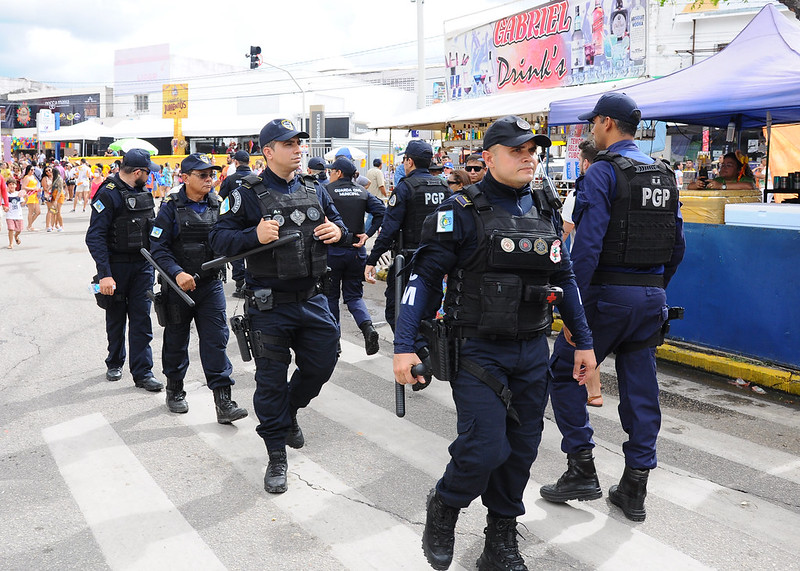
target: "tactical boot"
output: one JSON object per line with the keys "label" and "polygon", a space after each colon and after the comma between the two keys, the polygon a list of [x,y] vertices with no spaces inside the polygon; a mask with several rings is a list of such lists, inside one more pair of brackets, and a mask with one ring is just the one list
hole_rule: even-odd
{"label": "tactical boot", "polygon": [[112,367],[108,369],[106,375],[106,379],[111,382],[115,382],[120,380],[122,376],[122,367]]}
{"label": "tactical boot", "polygon": [[487,515],[487,527],[483,530],[486,536],[484,549],[477,563],[478,571],[528,571],[524,561],[519,551],[517,540],[517,525],[516,518],[497,518]]}
{"label": "tactical boot", "polygon": [[149,375],[141,379],[134,381],[136,388],[143,388],[150,392],[160,392],[163,388],[163,384],[155,379],[153,375],[149,373]]}
{"label": "tactical boot", "polygon": [[372,355],[378,352],[379,348],[379,334],[375,329],[371,321],[366,321],[359,326],[365,339],[365,347],[367,355]]}
{"label": "tactical boot", "polygon": [[612,503],[620,508],[628,519],[637,522],[641,522],[645,520],[646,516],[646,511],[644,505],[644,501],[647,494],[646,488],[649,474],[649,469],[642,470],[626,467],[618,485],[611,486],[609,490],[609,498]]}
{"label": "tactical boot", "polygon": [[189,411],[188,403],[185,399],[186,395],[182,380],[178,381],[176,380],[168,379],[166,387],[166,404],[169,411],[175,413],[185,413]]}
{"label": "tactical boot", "polygon": [[284,449],[269,451],[269,460],[264,479],[264,488],[266,492],[275,494],[284,493],[287,489],[287,471],[288,467],[287,460],[287,456]]}
{"label": "tactical boot", "polygon": [[248,411],[243,408],[239,408],[236,402],[231,400],[231,385],[215,388],[213,391],[216,408],[217,422],[221,424],[230,424],[235,421],[244,418],[248,416]]}
{"label": "tactical boot", "polygon": [[297,421],[297,409],[291,409],[290,412],[292,424],[286,439],[286,445],[292,448],[297,449],[304,447],[304,435]]}
{"label": "tactical boot", "polygon": [[427,497],[427,516],[422,538],[422,548],[428,562],[435,570],[447,570],[452,561],[455,537],[455,527],[460,510],[449,506],[444,503],[433,488]]}
{"label": "tactical boot", "polygon": [[560,503],[576,499],[582,501],[600,498],[602,493],[595,468],[591,449],[585,449],[578,452],[567,454],[568,464],[568,469],[559,479],[556,484],[541,486],[540,491],[541,497],[550,502]]}

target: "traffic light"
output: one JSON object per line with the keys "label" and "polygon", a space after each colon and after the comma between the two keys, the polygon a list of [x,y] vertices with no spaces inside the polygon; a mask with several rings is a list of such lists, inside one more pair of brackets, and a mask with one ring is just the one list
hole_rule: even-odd
{"label": "traffic light", "polygon": [[258,68],[261,64],[261,57],[260,59],[261,50],[260,46],[251,46],[249,55],[250,59],[250,69],[254,69]]}

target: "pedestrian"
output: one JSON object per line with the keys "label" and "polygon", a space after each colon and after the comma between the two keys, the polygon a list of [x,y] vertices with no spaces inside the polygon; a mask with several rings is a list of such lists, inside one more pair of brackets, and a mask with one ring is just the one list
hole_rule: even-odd
{"label": "pedestrian", "polygon": [[226,306],[220,269],[201,270],[202,264],[216,257],[209,243],[209,233],[218,217],[220,201],[217,195],[212,192],[213,170],[220,170],[207,155],[195,153],[186,157],[182,162],[183,183],[179,191],[164,200],[150,233],[150,250],[157,263],[196,303],[192,309],[169,287],[159,278],[162,285],[159,299],[164,323],[162,358],[163,373],[166,378],[166,406],[171,413],[188,413],[184,381],[189,364],[188,349],[191,323],[194,322],[199,340],[199,352],[207,387],[213,391],[217,420],[221,424],[229,424],[248,415],[247,411],[231,400],[232,366],[226,354],[229,332],[226,319]]}
{"label": "pedestrian", "polygon": [[64,203],[66,199],[66,185],[64,180],[60,173],[59,169],[53,168],[53,177],[51,189],[52,198],[51,203],[53,211],[52,214],[52,226],[59,232],[63,232],[63,216],[62,211]]}
{"label": "pedestrian", "polygon": [[[329,284],[328,305],[341,331],[339,307],[340,294],[364,337],[366,354],[371,355],[379,351],[379,337],[363,299],[363,278],[367,255],[364,245],[367,239],[375,234],[381,226],[385,211],[383,202],[353,181],[356,170],[352,162],[345,158],[335,159],[330,169],[330,181],[327,186],[327,190],[350,233],[344,247],[332,246],[328,247]],[[365,230],[365,213],[370,213],[372,219],[370,227]]]}
{"label": "pedestrian", "polygon": [[55,216],[56,209],[53,200],[52,192],[53,176],[53,169],[50,165],[44,167],[40,183],[42,187],[42,195],[46,210],[46,231],[51,232],[54,230],[53,223]]}
{"label": "pedestrian", "polygon": [[422,539],[423,550],[433,569],[447,569],[452,561],[457,514],[479,496],[488,510],[484,549],[478,561],[478,569],[527,570],[518,549],[516,517],[526,512],[522,500],[541,438],[548,390],[548,343],[546,334],[551,324],[551,305],[557,302],[578,346],[573,374],[578,379],[595,368],[591,334],[587,327],[568,253],[560,248],[560,217],[541,189],[533,192],[530,185],[537,165],[536,145],[549,146],[551,141],[544,135],[534,135],[528,122],[514,115],[497,120],[486,130],[483,155],[489,170],[480,184],[468,186],[448,200],[424,224],[421,243],[415,255],[395,339],[394,376],[400,384],[414,384],[424,379],[411,376],[411,367],[420,361],[415,351],[415,339],[422,321],[441,297],[442,277],[448,275],[444,323],[448,329],[447,344],[457,353],[458,370],[450,381],[457,412],[458,436],[449,448],[451,458],[442,477],[428,496],[426,521]]}
{"label": "pedestrian", "polygon": [[320,184],[325,188],[329,182],[327,171],[328,166],[322,158],[318,157],[313,157],[308,161],[307,168],[308,174],[315,177]]}
{"label": "pedestrian", "polygon": [[87,163],[86,159],[82,158],[76,172],[76,197],[73,206],[73,212],[77,206],[78,201],[82,201],[82,211],[85,212],[88,201],[89,203],[90,183],[92,175],[91,169]]}
{"label": "pedestrian", "polygon": [[[633,139],[642,114],[632,99],[623,93],[607,93],[598,100],[593,110],[578,117],[590,123],[598,153],[579,187],[574,217],[578,230],[572,252],[576,278],[594,339],[594,352],[599,363],[614,351],[620,398],[619,417],[628,439],[622,446],[626,464],[619,484],[609,488],[609,499],[632,521],[644,521],[646,514],[644,503],[649,472],[657,466],[656,443],[661,421],[655,353],[660,331],[668,316],[665,290],[684,254],[685,246],[676,179],[667,165],[640,152]],[[568,469],[555,484],[543,486],[539,494],[550,502],[597,499],[602,495],[592,453],[595,444],[587,410],[587,390],[572,378],[575,335],[565,326],[555,343],[550,365],[553,376],[551,400],[555,418],[562,435],[561,449],[567,454]]]}
{"label": "pedestrian", "polygon": [[469,176],[471,184],[475,184],[481,181],[485,175],[486,169],[484,161],[480,153],[473,153],[468,156],[466,160],[464,169]]}
{"label": "pedestrian", "polygon": [[164,386],[154,378],[152,371],[153,364],[151,347],[152,331],[150,316],[150,297],[154,280],[154,270],[141,254],[139,249],[148,247],[148,232],[155,215],[152,195],[143,189],[150,173],[158,170],[159,166],[151,161],[149,153],[142,149],[131,149],[123,158],[119,173],[109,176],[99,188],[92,202],[92,212],[85,240],[96,265],[97,273],[93,281],[97,284],[96,302],[106,313],[106,328],[108,348],[106,380],[119,381],[122,376],[122,368],[126,358],[125,333],[127,324],[130,357],[129,366],[135,386],[153,392],[159,392]]}
{"label": "pedestrian", "polygon": [[41,188],[40,183],[35,175],[33,165],[29,165],[25,168],[21,183],[21,188],[26,194],[26,203],[28,211],[27,231],[39,231],[32,226],[41,213],[40,201]]}
{"label": "pedestrian", "polygon": [[[246,177],[239,189],[233,189],[221,206],[219,219],[210,235],[212,249],[226,256],[236,255],[292,234],[299,234],[301,239],[268,251],[246,257],[245,303],[250,324],[250,333],[256,365],[256,389],[253,400],[259,424],[256,430],[265,442],[269,459],[264,481],[265,491],[272,493],[286,492],[287,459],[285,447],[299,448],[304,445],[304,437],[297,420],[297,411],[316,397],[333,372],[337,361],[338,330],[322,290],[322,281],[327,265],[327,245],[345,243],[347,230],[328,194],[313,178],[296,174],[302,155],[300,140],[310,136],[296,129],[288,119],[276,119],[264,125],[259,138],[266,167],[260,177]],[[291,361],[290,348],[294,351],[296,369],[287,384],[288,365]]]}
{"label": "pedestrian", "polygon": [[[219,188],[219,197],[223,200],[228,197],[231,191],[240,186],[244,178],[253,174],[249,166],[250,160],[250,154],[242,149],[234,153],[233,159],[236,166],[236,170],[222,181]],[[245,261],[242,259],[231,262],[232,270],[232,278],[235,283],[234,297],[241,298],[245,297],[243,293],[245,274]]]}
{"label": "pedestrian", "polygon": [[367,177],[370,182],[368,189],[370,193],[380,199],[388,197],[388,193],[386,189],[385,180],[383,172],[381,169],[382,165],[381,159],[374,159],[372,168],[368,170]]}
{"label": "pedestrian", "polygon": [[9,242],[8,249],[13,249],[14,244],[21,245],[20,235],[22,231],[24,215],[23,216],[22,206],[25,200],[25,193],[20,190],[17,180],[12,176],[6,179],[5,183],[7,190],[7,197],[8,205],[4,204],[3,209],[5,213]]}

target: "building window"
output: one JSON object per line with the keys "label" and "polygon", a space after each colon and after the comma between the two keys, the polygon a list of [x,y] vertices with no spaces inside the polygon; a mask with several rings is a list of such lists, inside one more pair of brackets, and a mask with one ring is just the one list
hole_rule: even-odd
{"label": "building window", "polygon": [[145,95],[134,95],[135,101],[135,112],[149,112],[149,96],[145,94]]}

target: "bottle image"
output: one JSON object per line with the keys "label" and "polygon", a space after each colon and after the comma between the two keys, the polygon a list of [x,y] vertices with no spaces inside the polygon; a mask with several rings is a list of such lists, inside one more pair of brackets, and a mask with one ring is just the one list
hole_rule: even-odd
{"label": "bottle image", "polygon": [[604,53],[603,37],[604,13],[601,0],[595,0],[595,5],[592,16],[592,42],[595,55]]}
{"label": "bottle image", "polygon": [[630,32],[630,58],[637,64],[643,62],[646,52],[646,11],[642,4],[637,2],[631,11],[629,28]]}
{"label": "bottle image", "polygon": [[580,15],[580,6],[575,6],[575,17],[574,28],[571,39],[571,69],[573,74],[583,69],[585,59],[584,44],[584,38],[582,28],[582,21]]}

